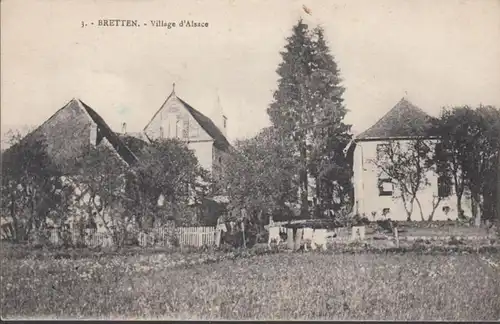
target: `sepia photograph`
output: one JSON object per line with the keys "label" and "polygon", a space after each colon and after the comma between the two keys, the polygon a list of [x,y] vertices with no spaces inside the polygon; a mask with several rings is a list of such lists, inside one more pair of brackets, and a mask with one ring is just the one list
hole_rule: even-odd
{"label": "sepia photograph", "polygon": [[0,316],[2,320],[163,320],[451,321],[500,321],[500,0],[211,0],[1,0],[1,85]]}

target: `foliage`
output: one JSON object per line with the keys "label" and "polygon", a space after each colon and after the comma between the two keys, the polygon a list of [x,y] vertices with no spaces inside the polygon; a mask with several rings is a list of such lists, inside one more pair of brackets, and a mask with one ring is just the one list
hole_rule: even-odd
{"label": "foliage", "polygon": [[309,82],[311,105],[314,109],[307,110],[312,116],[312,124],[315,126],[310,128],[310,137],[307,149],[309,158],[308,163],[308,171],[316,181],[316,195],[322,211],[326,209],[333,209],[337,211],[343,206],[349,204],[351,185],[351,167],[343,154],[343,150],[351,139],[350,130],[351,126],[344,123],[343,120],[347,112],[343,104],[343,97],[344,89],[341,85],[340,71],[337,66],[326,42],[322,28],[318,27],[313,32],[313,41],[312,72]]}
{"label": "foliage", "polygon": [[[432,141],[421,138],[415,138],[404,142],[400,141],[389,141],[379,146],[379,150],[377,158],[369,161],[377,166],[380,171],[379,178],[387,177],[392,181],[396,189],[396,197],[402,200],[407,216],[407,221],[411,220],[416,202],[420,212],[421,220],[425,220],[422,208],[419,199],[418,194],[421,190],[430,185],[429,178],[429,173],[435,170],[432,146]],[[437,208],[441,198],[437,197],[437,202],[434,202],[433,211]],[[432,215],[431,213],[428,220],[432,220]]]}
{"label": "foliage", "polygon": [[50,219],[55,225],[61,225],[66,219],[70,201],[69,197],[73,194],[74,187],[64,181],[63,175],[52,161],[47,152],[46,139],[42,136],[30,136],[22,139],[14,134],[10,139],[12,145],[2,154],[2,215],[9,216],[12,221],[12,228],[11,237],[14,241],[27,240],[32,232],[39,233],[47,226],[47,220]]}
{"label": "foliage", "polygon": [[[261,229],[266,222],[268,216],[281,209],[288,203],[296,202],[296,185],[294,179],[296,172],[295,160],[289,149],[290,145],[289,141],[282,141],[273,128],[266,128],[254,138],[235,143],[235,151],[228,158],[224,180],[230,200],[229,210],[239,211],[245,208],[248,219]],[[241,214],[237,212],[237,217],[241,218]]]}
{"label": "foliage", "polygon": [[[152,225],[156,221],[163,221],[170,217],[174,218],[179,222],[186,222],[189,214],[183,212],[188,205],[199,203],[207,193],[208,187],[208,175],[200,166],[194,153],[182,142],[176,139],[156,140],[143,149],[139,163],[133,167],[134,175],[131,179],[128,192],[132,201],[128,206],[136,215],[140,215],[141,223],[147,222]],[[163,203],[163,206],[158,206],[158,202]]]}
{"label": "foliage", "polygon": [[343,124],[342,120],[347,111],[343,106],[342,94],[344,90],[340,84],[339,71],[326,43],[323,31],[320,27],[311,32],[306,24],[300,20],[293,28],[293,33],[287,40],[285,51],[281,52],[283,60],[277,70],[279,77],[277,90],[274,94],[274,100],[268,108],[268,112],[273,126],[283,139],[292,143],[291,149],[297,162],[300,191],[301,212],[303,217],[308,214],[308,191],[309,173],[316,181],[316,198],[321,200],[319,205],[323,208],[332,203],[333,195],[342,196],[348,182],[343,174],[348,169],[343,158],[342,150],[350,138],[349,132],[350,126]]}
{"label": "foliage", "polygon": [[110,147],[104,145],[94,146],[89,145],[82,158],[79,164],[79,174],[74,177],[75,181],[80,188],[81,192],[80,199],[86,203],[87,209],[91,212],[86,218],[99,219],[113,239],[113,243],[118,246],[123,245],[126,239],[127,228],[132,224],[133,217],[124,207],[125,194],[128,166]]}
{"label": "foliage", "polygon": [[497,185],[498,181],[498,163],[500,147],[500,112],[497,108],[490,106],[480,106],[475,110],[467,106],[443,109],[437,128],[441,140],[439,160],[453,181],[457,200],[457,210],[462,211],[461,202],[465,189],[469,189],[474,203],[473,214],[477,226],[481,223],[481,213],[487,218],[493,219],[495,214]]}

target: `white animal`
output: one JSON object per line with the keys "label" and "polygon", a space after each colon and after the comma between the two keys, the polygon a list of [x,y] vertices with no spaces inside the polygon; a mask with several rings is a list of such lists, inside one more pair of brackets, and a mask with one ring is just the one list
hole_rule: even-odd
{"label": "white animal", "polygon": [[326,245],[327,241],[327,230],[325,229],[316,229],[314,232],[311,247],[314,251],[317,247],[321,247],[324,251],[325,250],[327,249]]}
{"label": "white animal", "polygon": [[307,248],[307,243],[312,249],[312,243],[314,231],[312,228],[304,228],[303,230],[302,239],[304,246],[304,251],[308,251]]}
{"label": "white animal", "polygon": [[275,244],[279,245],[281,242],[280,232],[282,231],[280,226],[272,226],[270,227],[269,228],[269,233],[268,246],[270,250],[271,248],[271,244],[273,241],[277,243]]}

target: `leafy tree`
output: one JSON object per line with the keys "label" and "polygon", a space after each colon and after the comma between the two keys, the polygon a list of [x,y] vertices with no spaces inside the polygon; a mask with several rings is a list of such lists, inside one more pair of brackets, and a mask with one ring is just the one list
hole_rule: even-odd
{"label": "leafy tree", "polygon": [[96,146],[89,146],[85,152],[79,166],[79,173],[73,177],[75,183],[77,183],[82,193],[81,199],[85,202],[89,211],[88,218],[98,218],[112,238],[115,246],[122,246],[127,238],[128,226],[132,224],[133,218],[131,214],[124,208],[126,197],[126,187],[127,175],[129,171],[128,165],[122,160],[114,150],[107,146],[103,145]]}
{"label": "leafy tree", "polygon": [[[402,200],[407,216],[407,220],[411,221],[415,203],[419,208],[421,219],[425,220],[421,204],[418,195],[420,191],[430,184],[428,176],[430,172],[434,170],[432,147],[433,145],[431,141],[422,138],[418,138],[403,142],[399,141],[390,141],[380,146],[378,158],[369,161],[377,166],[380,171],[379,178],[386,177],[392,180],[398,194],[397,198]],[[442,199],[437,195],[433,204],[432,214],[428,216],[431,221],[434,212]]]}
{"label": "leafy tree", "polygon": [[279,77],[277,90],[274,94],[274,100],[268,108],[268,113],[272,123],[284,140],[291,140],[294,144],[292,148],[297,161],[300,187],[301,212],[304,217],[308,212],[308,189],[309,175],[316,179],[316,196],[327,203],[331,203],[331,195],[335,187],[344,189],[339,184],[340,178],[345,186],[345,177],[339,175],[345,167],[345,161],[341,151],[350,139],[348,132],[351,127],[342,123],[346,110],[343,106],[342,94],[344,90],[340,84],[339,70],[333,58],[330,54],[321,28],[310,31],[306,24],[300,20],[293,28],[293,34],[287,38],[285,49],[281,54],[283,60],[277,70]]}
{"label": "leafy tree", "polygon": [[[208,175],[200,166],[194,153],[182,142],[176,139],[167,139],[155,141],[143,149],[139,163],[134,168],[134,179],[131,183],[129,194],[136,207],[129,206],[134,210],[141,220],[151,224],[171,216],[180,222],[188,222],[187,214],[183,213],[188,205],[200,201],[207,191]],[[158,205],[159,200],[164,203],[162,207]]]}
{"label": "leafy tree", "polygon": [[2,210],[4,215],[9,215],[12,221],[12,239],[16,241],[27,240],[34,230],[37,234],[46,227],[48,218],[60,225],[66,220],[70,199],[74,189],[70,184],[64,182],[63,175],[47,153],[46,139],[42,136],[31,136],[23,137],[13,134],[10,139],[12,145],[2,154]]}
{"label": "leafy tree", "polygon": [[495,202],[497,174],[497,164],[500,147],[500,111],[492,106],[484,106],[480,105],[475,112],[475,118],[469,120],[472,138],[471,143],[473,144],[468,147],[466,168],[465,173],[473,201],[473,212],[476,226],[480,226],[482,215],[488,218],[492,218],[495,213]]}
{"label": "leafy tree", "polygon": [[442,164],[444,170],[453,180],[454,189],[457,200],[457,210],[459,217],[463,217],[462,199],[467,185],[466,172],[469,154],[468,150],[473,146],[472,139],[469,129],[469,121],[474,119],[475,111],[466,106],[464,107],[457,107],[449,110],[445,109],[441,112],[441,117],[437,125],[437,132],[440,138],[437,155],[438,162]]}
{"label": "leafy tree", "polygon": [[489,218],[494,217],[496,201],[495,196],[497,188],[498,154],[500,147],[500,115],[499,110],[491,106],[481,106],[475,109],[465,106],[448,109],[443,109],[437,128],[441,141],[440,147],[441,151],[439,159],[446,169],[453,181],[457,202],[457,210],[463,215],[462,198],[466,187],[470,190],[473,203],[473,216],[478,227],[481,222],[481,214]]}
{"label": "leafy tree", "polygon": [[297,202],[297,185],[295,177],[297,170],[293,153],[289,148],[294,144],[284,139],[273,127],[262,130],[256,137],[235,143],[235,152],[229,156],[224,179],[230,201],[229,208],[236,211],[237,217],[242,217],[240,211],[244,209],[249,222],[261,232],[269,215],[287,209],[286,205]]}

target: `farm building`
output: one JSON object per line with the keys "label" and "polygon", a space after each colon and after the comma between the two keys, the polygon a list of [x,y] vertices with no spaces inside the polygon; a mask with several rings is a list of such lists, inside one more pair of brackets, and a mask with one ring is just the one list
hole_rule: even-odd
{"label": "farm building", "polygon": [[[353,170],[354,203],[354,213],[365,216],[371,220],[390,218],[394,220],[406,220],[409,207],[407,200],[406,208],[395,180],[388,176],[379,162],[383,151],[389,146],[397,145],[402,153],[418,140],[424,140],[434,150],[440,139],[427,135],[432,118],[422,110],[403,97],[395,106],[371,127],[364,132],[355,137],[346,150],[352,160]],[[456,219],[458,217],[457,198],[453,190],[453,186],[448,180],[438,176],[434,171],[429,171],[425,174],[429,183],[421,187],[417,194],[418,202],[414,202],[411,219],[416,221],[427,220],[432,213],[434,220]],[[471,202],[466,193],[462,198],[462,209],[466,215],[471,215]],[[420,202],[421,213],[418,204]]]}
{"label": "farm building", "polygon": [[[43,140],[48,155],[63,175],[63,183],[77,185],[76,193],[72,196],[72,216],[66,221],[71,224],[75,220],[88,214],[86,207],[89,197],[85,189],[78,185],[77,176],[81,160],[85,155],[89,147],[108,147],[113,154],[113,160],[109,163],[113,165],[120,163],[127,167],[136,163],[138,159],[127,146],[111,129],[98,113],[89,106],[79,99],[72,99],[37,128],[25,136],[18,145]],[[4,150],[2,157],[4,161],[16,152],[16,144]],[[96,218],[97,230],[105,231],[101,220]],[[7,219],[12,221],[12,216],[7,216],[2,219],[2,223],[8,223]]]}
{"label": "farm building", "polygon": [[172,92],[144,129],[144,133],[148,139],[153,140],[160,138],[178,138],[184,140],[192,151],[193,150],[201,166],[212,174],[215,180],[220,179],[224,163],[225,157],[229,152],[231,146],[226,137],[227,123],[227,119],[223,113],[218,101],[216,107],[219,108],[220,122],[215,123],[211,119],[192,107],[187,103],[175,94],[175,84]]}

